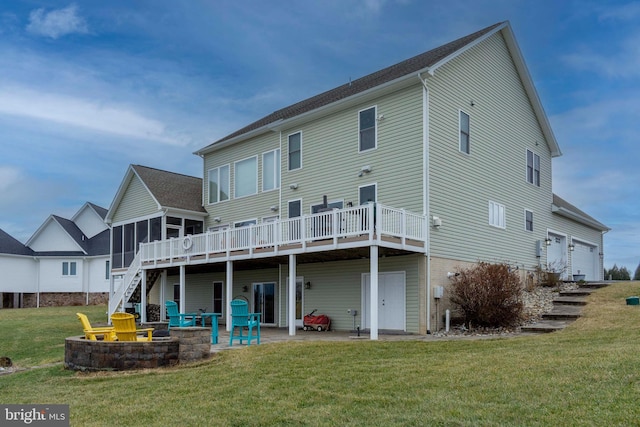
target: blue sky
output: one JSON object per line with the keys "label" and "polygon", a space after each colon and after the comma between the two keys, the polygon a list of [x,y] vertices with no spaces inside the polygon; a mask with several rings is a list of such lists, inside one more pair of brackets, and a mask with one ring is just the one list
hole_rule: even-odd
{"label": "blue sky", "polygon": [[605,266],[625,266],[633,272],[640,261],[639,183],[640,133],[640,2],[625,1],[517,0],[432,0],[216,1],[210,0],[8,1],[0,7],[0,228],[25,243],[51,213],[70,218],[87,200],[108,208],[129,164],[139,164],[202,177],[202,162],[192,152],[271,112],[500,21],[510,21],[545,109],[564,155],[553,162],[554,192],[614,229],[605,236]]}

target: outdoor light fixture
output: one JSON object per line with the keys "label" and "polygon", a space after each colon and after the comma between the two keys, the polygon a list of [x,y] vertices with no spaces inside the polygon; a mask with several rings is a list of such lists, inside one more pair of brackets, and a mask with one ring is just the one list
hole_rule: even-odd
{"label": "outdoor light fixture", "polygon": [[545,237],[545,242],[546,246],[550,246],[552,241],[548,236],[546,239]]}
{"label": "outdoor light fixture", "polygon": [[278,206],[274,205],[270,207],[270,210],[273,212],[279,211],[277,210],[279,209]]}
{"label": "outdoor light fixture", "polygon": [[305,283],[305,289],[311,289],[311,281],[310,283],[309,281]]}
{"label": "outdoor light fixture", "polygon": [[246,293],[247,291],[248,293],[248,287],[249,286],[245,285],[242,287],[242,291]]}
{"label": "outdoor light fixture", "polygon": [[221,222],[221,218],[219,217],[215,217],[213,218],[214,222],[218,223]]}
{"label": "outdoor light fixture", "polygon": [[290,184],[289,188],[293,190],[296,190],[298,188],[298,184],[297,183],[294,183]]}
{"label": "outdoor light fixture", "polygon": [[576,246],[572,243],[570,244],[569,245],[569,249],[570,251],[574,251],[575,247]]}

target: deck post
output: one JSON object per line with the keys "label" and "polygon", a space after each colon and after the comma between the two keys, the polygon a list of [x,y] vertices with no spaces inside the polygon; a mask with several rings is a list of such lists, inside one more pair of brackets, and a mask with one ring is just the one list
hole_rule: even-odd
{"label": "deck post", "polygon": [[185,265],[180,265],[179,270],[180,283],[179,287],[180,299],[180,312],[183,313],[185,312],[186,285],[186,269]]}
{"label": "deck post", "polygon": [[296,279],[297,260],[295,254],[291,254],[289,257],[289,271],[288,294],[288,303],[287,316],[290,336],[296,336]]}
{"label": "deck post", "polygon": [[146,323],[146,312],[147,300],[146,296],[147,290],[147,277],[146,270],[141,269],[141,288],[140,311],[140,323]]}
{"label": "deck post", "polygon": [[226,291],[226,330],[229,331],[231,330],[231,315],[230,302],[232,301],[233,297],[232,291],[233,287],[233,261],[227,261],[226,264],[226,284],[227,282]]}
{"label": "deck post", "polygon": [[378,254],[379,250],[377,245],[372,245],[370,248],[370,322],[370,340],[378,340],[378,327],[379,323],[378,296]]}

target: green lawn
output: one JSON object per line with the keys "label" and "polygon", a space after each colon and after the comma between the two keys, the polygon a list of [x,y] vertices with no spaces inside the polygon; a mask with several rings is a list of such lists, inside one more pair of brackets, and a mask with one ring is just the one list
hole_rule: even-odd
{"label": "green lawn", "polygon": [[[88,374],[65,371],[60,365],[0,376],[0,403],[62,403],[71,405],[71,426],[210,425],[410,425],[477,426],[482,425],[597,426],[640,425],[640,306],[626,306],[625,297],[640,294],[640,282],[614,285],[593,294],[582,318],[563,331],[547,335],[485,340],[378,342],[367,341],[270,344],[223,352],[204,362],[163,370]],[[78,334],[79,324],[74,314],[78,307],[48,309],[0,310],[0,356],[8,356],[21,368],[63,360],[63,337]],[[105,319],[105,307],[81,307],[94,323]]]}

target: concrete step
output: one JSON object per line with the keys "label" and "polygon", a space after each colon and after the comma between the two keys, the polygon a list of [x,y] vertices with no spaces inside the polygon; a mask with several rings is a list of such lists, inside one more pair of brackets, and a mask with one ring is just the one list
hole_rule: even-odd
{"label": "concrete step", "polygon": [[559,305],[575,305],[582,306],[587,304],[586,297],[584,296],[558,296],[553,301],[554,306]]}
{"label": "concrete step", "polygon": [[521,332],[526,333],[548,333],[553,332],[564,329],[566,326],[572,322],[572,320],[542,320],[534,324],[521,327]]}
{"label": "concrete step", "polygon": [[581,283],[578,288],[589,289],[597,289],[609,286],[611,284],[607,282],[584,282],[586,283]]}
{"label": "concrete step", "polygon": [[560,291],[559,294],[561,296],[573,297],[582,296],[587,296],[591,294],[594,290],[595,289],[580,288],[579,289],[575,289],[563,291]]}
{"label": "concrete step", "polygon": [[542,315],[543,320],[574,320],[580,317],[581,315],[582,306],[570,305],[554,305],[551,311]]}

